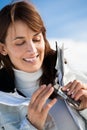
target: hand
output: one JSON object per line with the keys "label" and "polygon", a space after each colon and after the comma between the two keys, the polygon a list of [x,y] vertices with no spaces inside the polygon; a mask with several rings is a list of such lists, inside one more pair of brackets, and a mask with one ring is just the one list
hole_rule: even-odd
{"label": "hand", "polygon": [[37,91],[36,90],[32,96],[28,109],[28,118],[29,120],[37,129],[42,130],[44,126],[48,113],[52,106],[56,103],[57,99],[54,99],[50,101],[50,102],[46,104],[46,102],[50,95],[53,93],[54,89],[51,85],[45,86],[47,85],[42,85]]}
{"label": "hand", "polygon": [[84,84],[76,80],[72,81],[74,82],[69,82],[67,85],[62,88],[64,90],[62,91],[67,91],[67,94],[72,96],[70,97],[77,101],[80,100],[81,102],[79,108],[78,107],[79,110],[87,108],[87,84]]}

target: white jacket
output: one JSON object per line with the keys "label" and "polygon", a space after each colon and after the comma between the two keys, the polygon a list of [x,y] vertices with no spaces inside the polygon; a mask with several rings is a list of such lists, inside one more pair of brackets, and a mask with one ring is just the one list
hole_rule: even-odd
{"label": "white jacket", "polygon": [[[37,130],[26,118],[27,111],[27,107],[30,100],[31,99],[25,98],[21,96],[15,92],[14,94],[10,93],[8,93],[0,92],[0,121],[0,130]],[[87,77],[85,75],[81,74],[78,72],[74,71],[67,65],[65,65],[64,70],[65,71],[64,76],[64,84],[65,84],[72,80],[76,79],[80,80],[85,83],[87,83]],[[44,130],[58,130],[55,123],[53,117],[52,119],[51,115],[48,115],[46,123],[44,127]],[[81,124],[83,124],[82,129],[80,129],[80,126],[79,129],[80,130],[87,130],[87,109],[86,109],[82,111],[79,111],[79,114],[85,119],[84,123]],[[72,115],[72,112],[71,113]]]}

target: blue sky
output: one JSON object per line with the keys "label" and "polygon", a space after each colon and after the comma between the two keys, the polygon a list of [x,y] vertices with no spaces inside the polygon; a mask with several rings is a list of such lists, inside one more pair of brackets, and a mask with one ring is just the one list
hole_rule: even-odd
{"label": "blue sky", "polygon": [[[65,54],[68,59],[69,56],[69,61],[71,61],[73,65],[73,62],[75,67],[76,65],[78,69],[86,73],[87,73],[87,60],[85,60],[87,55],[87,0],[31,0],[31,2],[35,5],[42,17],[42,18],[44,21],[47,31],[47,37],[49,38],[50,42],[54,49],[55,45],[54,44],[52,44],[56,42],[53,40],[58,40],[58,43],[64,43],[64,47],[66,48],[67,46],[67,54]],[[12,1],[10,0],[0,0],[0,9],[5,5],[10,2]]]}
{"label": "blue sky", "polygon": [[[81,41],[87,41],[87,0],[31,0],[31,1],[36,7],[41,15],[47,29],[47,37],[50,38],[64,38],[76,40]],[[12,0],[0,0],[0,8],[1,8],[5,5],[11,1]]]}

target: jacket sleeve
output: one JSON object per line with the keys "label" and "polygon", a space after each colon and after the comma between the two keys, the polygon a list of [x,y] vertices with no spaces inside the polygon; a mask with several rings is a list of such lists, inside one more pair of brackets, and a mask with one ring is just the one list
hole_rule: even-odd
{"label": "jacket sleeve", "polygon": [[[58,128],[57,128],[53,118],[52,119],[51,115],[48,114],[45,125],[44,126],[43,130],[58,130]],[[22,121],[24,122],[21,122],[21,125],[20,130],[29,130],[27,129],[32,130],[37,130],[26,118]]]}
{"label": "jacket sleeve", "polygon": [[5,124],[4,125],[0,124],[0,130],[38,130],[25,118],[24,120],[19,123],[19,124],[15,126],[15,125],[9,123]]}
{"label": "jacket sleeve", "polygon": [[20,129],[18,130],[37,130],[26,118],[25,116],[25,119],[21,122],[20,127]]}
{"label": "jacket sleeve", "polygon": [[[11,123],[3,123],[3,120],[2,123],[0,121],[0,130],[39,130],[33,126],[26,118],[26,117],[20,122],[19,122],[16,124],[15,125]],[[58,128],[57,128],[55,123],[52,117],[50,116],[48,116],[45,124],[43,130],[58,130]],[[2,118],[3,118],[3,117],[2,116]]]}

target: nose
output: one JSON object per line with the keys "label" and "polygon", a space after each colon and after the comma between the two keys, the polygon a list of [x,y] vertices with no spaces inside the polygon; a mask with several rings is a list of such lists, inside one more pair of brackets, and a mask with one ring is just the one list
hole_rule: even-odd
{"label": "nose", "polygon": [[36,48],[36,47],[32,40],[31,40],[27,42],[27,51],[31,53],[35,53],[37,49]]}

